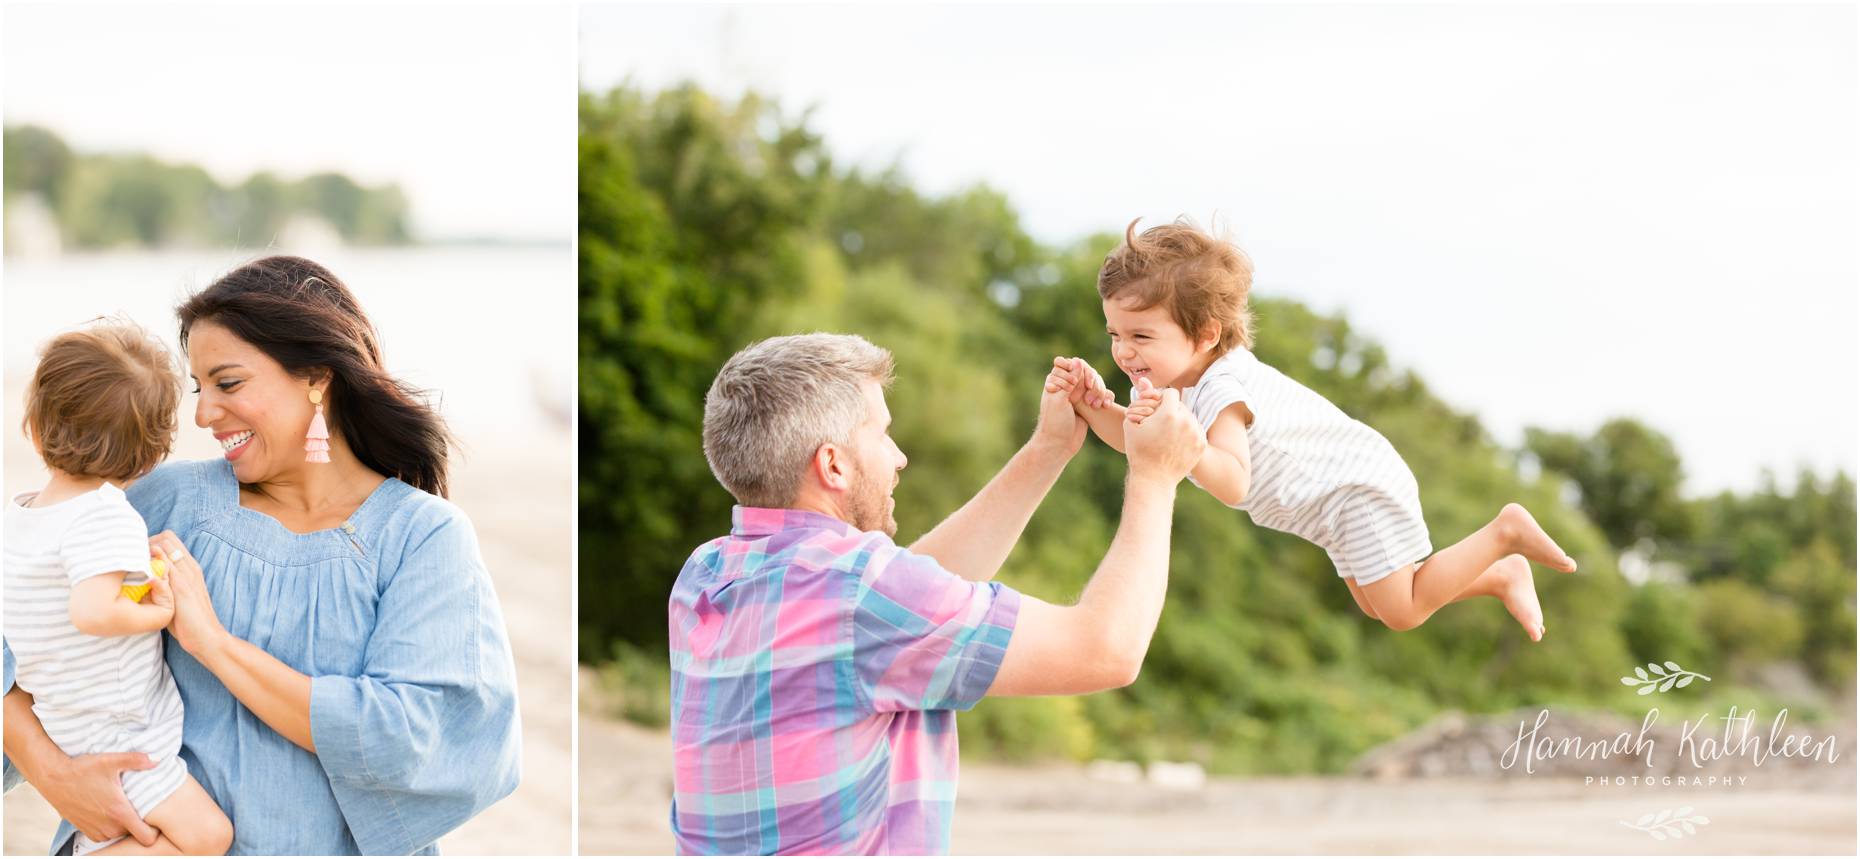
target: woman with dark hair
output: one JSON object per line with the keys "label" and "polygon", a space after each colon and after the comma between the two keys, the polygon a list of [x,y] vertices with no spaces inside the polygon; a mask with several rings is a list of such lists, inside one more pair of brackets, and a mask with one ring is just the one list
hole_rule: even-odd
{"label": "woman with dark hair", "polygon": [[[305,259],[278,256],[243,265],[180,305],[181,340],[199,397],[194,421],[221,442],[223,460],[165,464],[129,488],[127,497],[154,532],[152,550],[168,557],[175,608],[166,657],[186,707],[182,759],[234,823],[233,854],[433,854],[437,839],[512,791],[518,781],[519,735],[513,661],[504,622],[469,519],[446,499],[448,434],[440,417],[384,368],[376,332],[348,289],[326,269]],[[116,771],[137,768],[133,757],[64,758],[48,741],[19,689],[7,694],[7,755],[66,819],[55,843],[63,846],[77,828],[92,838],[144,834],[132,811],[126,818]]]}

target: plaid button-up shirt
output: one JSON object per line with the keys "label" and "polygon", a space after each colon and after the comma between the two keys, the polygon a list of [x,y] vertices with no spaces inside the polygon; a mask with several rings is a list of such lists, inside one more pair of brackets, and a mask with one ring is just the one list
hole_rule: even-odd
{"label": "plaid button-up shirt", "polygon": [[966,581],[878,532],[862,532],[840,520],[807,511],[736,507],[732,533],[698,547],[676,579],[669,605],[675,791],[671,819],[680,853],[947,853],[959,764],[955,712],[977,704],[997,675],[1017,616],[1020,594],[1004,585]]}

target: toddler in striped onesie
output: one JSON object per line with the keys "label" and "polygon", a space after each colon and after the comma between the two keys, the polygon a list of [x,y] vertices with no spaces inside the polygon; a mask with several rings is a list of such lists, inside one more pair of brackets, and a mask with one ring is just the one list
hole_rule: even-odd
{"label": "toddler in striped onesie", "polygon": [[1134,220],[1101,269],[1098,282],[1114,359],[1135,385],[1129,408],[1118,406],[1101,378],[1080,358],[1056,358],[1047,389],[1068,391],[1077,410],[1102,440],[1122,451],[1125,422],[1138,423],[1153,412],[1162,388],[1174,387],[1207,431],[1207,450],[1189,480],[1229,506],[1244,510],[1260,526],[1297,535],[1325,549],[1362,611],[1396,631],[1417,627],[1445,603],[1476,596],[1498,597],[1534,642],[1545,630],[1529,561],[1570,573],[1577,567],[1520,504],[1507,504],[1489,524],[1452,546],[1434,553],[1421,510],[1416,479],[1385,437],[1253,355],[1248,297],[1253,267],[1241,250],[1180,220],[1136,234]]}
{"label": "toddler in striped onesie", "polygon": [[[164,659],[162,633],[175,612],[172,594],[165,579],[149,575],[151,555],[146,525],[121,489],[167,456],[175,428],[180,389],[172,358],[164,346],[133,324],[108,323],[61,335],[48,344],[28,388],[25,427],[51,476],[43,489],[12,497],[4,512],[4,616],[6,643],[16,659],[15,685],[33,697],[32,709],[49,737],[67,755],[142,751],[156,764],[150,769],[122,773],[122,792],[139,815],[160,834],[151,848],[124,837],[101,843],[77,834],[73,854],[224,854],[232,842],[231,821],[189,773],[181,756],[183,703]],[[125,581],[150,585],[141,603],[124,594]]]}

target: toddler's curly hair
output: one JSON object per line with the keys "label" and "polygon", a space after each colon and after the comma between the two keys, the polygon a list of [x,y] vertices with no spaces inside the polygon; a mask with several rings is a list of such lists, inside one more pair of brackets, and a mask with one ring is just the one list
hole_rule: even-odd
{"label": "toddler's curly hair", "polygon": [[147,473],[169,455],[177,425],[180,384],[173,356],[163,344],[134,323],[111,320],[57,336],[46,346],[28,386],[23,426],[47,466],[75,476],[129,481]]}
{"label": "toddler's curly hair", "polygon": [[1219,326],[1217,349],[1222,355],[1236,346],[1253,348],[1253,319],[1247,303],[1253,276],[1253,263],[1237,245],[1201,230],[1185,217],[1172,223],[1134,232],[1140,218],[1127,225],[1125,242],[1108,255],[1098,275],[1098,290],[1102,299],[1134,299],[1136,311],[1165,304],[1175,322],[1193,339],[1201,338],[1212,323]]}

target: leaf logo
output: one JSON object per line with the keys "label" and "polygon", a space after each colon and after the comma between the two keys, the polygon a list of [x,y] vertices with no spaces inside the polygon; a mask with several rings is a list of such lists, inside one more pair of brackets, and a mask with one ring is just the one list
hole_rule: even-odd
{"label": "leaf logo", "polygon": [[1618,821],[1623,826],[1648,833],[1655,840],[1679,839],[1687,835],[1697,835],[1697,826],[1701,826],[1709,823],[1709,819],[1702,815],[1692,815],[1692,806],[1686,806],[1676,809],[1666,810],[1641,816],[1634,824],[1624,820]]}
{"label": "leaf logo", "polygon": [[1683,688],[1696,679],[1708,682],[1713,678],[1682,669],[1676,662],[1667,661],[1663,664],[1650,662],[1644,667],[1637,666],[1633,669],[1635,676],[1620,678],[1623,684],[1629,686],[1642,686],[1636,694],[1647,695],[1657,691],[1663,693],[1675,688]]}

